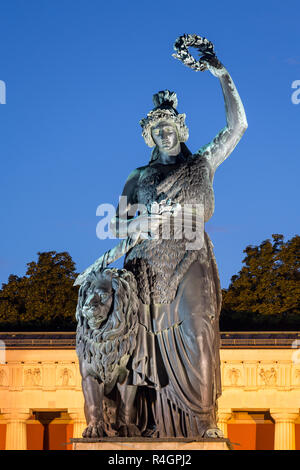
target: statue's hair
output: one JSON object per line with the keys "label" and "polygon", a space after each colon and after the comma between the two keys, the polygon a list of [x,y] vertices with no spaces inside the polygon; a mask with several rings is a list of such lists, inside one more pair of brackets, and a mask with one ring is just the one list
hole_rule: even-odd
{"label": "statue's hair", "polygon": [[186,142],[189,136],[189,132],[185,122],[186,114],[179,114],[176,109],[178,102],[176,93],[165,90],[159,92],[153,96],[154,109],[147,114],[147,117],[140,120],[140,124],[143,130],[142,135],[146,143],[150,147],[154,147],[155,143],[152,137],[151,129],[161,121],[168,121],[176,126],[180,143],[181,142]]}
{"label": "statue's hair", "polygon": [[[78,356],[84,358],[92,367],[97,376],[105,383],[110,383],[113,379],[116,371],[120,365],[125,366],[134,350],[136,345],[138,304],[137,287],[135,278],[133,274],[125,269],[106,268],[96,273],[93,272],[89,275],[86,281],[81,287],[79,293],[76,317],[78,321],[76,341],[76,348]],[[84,308],[87,297],[87,290],[92,291],[102,278],[111,280],[113,295],[113,307],[109,313],[106,321],[98,328],[90,328],[87,316],[84,312]]]}

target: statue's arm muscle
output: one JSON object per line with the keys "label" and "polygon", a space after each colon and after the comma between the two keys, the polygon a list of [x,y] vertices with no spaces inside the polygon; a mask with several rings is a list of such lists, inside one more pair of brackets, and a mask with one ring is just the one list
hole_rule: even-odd
{"label": "statue's arm muscle", "polygon": [[222,89],[224,98],[227,124],[210,143],[200,148],[196,155],[200,155],[205,156],[210,163],[213,173],[219,165],[230,155],[241,138],[248,126],[244,107],[238,92],[232,79],[226,69],[223,67],[218,71],[218,75]]}

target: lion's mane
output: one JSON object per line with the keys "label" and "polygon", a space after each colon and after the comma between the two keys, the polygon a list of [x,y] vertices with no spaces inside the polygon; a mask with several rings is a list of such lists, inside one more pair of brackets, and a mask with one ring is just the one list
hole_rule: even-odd
{"label": "lion's mane", "polygon": [[[76,318],[78,322],[76,340],[76,351],[78,356],[86,361],[92,368],[96,376],[104,383],[112,383],[120,366],[125,367],[136,346],[136,340],[138,325],[138,301],[136,280],[133,274],[125,269],[106,268],[97,272],[92,272],[79,290]],[[104,277],[112,282],[113,300],[112,307],[106,319],[98,329],[90,327],[83,308],[87,299],[87,291],[91,292],[96,287],[99,280]]]}

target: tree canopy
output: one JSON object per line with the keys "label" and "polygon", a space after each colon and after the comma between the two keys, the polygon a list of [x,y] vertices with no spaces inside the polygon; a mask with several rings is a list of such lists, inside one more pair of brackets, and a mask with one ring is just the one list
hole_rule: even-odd
{"label": "tree canopy", "polygon": [[223,324],[231,317],[231,323],[240,323],[243,318],[245,323],[261,324],[279,326],[284,329],[284,324],[299,328],[300,323],[300,236],[297,235],[285,242],[282,234],[272,234],[272,240],[265,240],[258,246],[247,246],[243,252],[247,254],[243,261],[244,265],[239,273],[231,278],[231,282],[228,289],[223,290],[222,318]]}
{"label": "tree canopy", "polygon": [[66,252],[58,253],[54,251],[47,252],[38,252],[38,262],[33,261],[27,264],[27,271],[25,276],[21,277],[13,275],[9,276],[8,282],[2,285],[0,293],[0,319],[1,329],[18,329],[23,328],[27,330],[45,330],[49,329],[69,330],[75,328],[75,314],[77,299],[78,288],[72,287],[76,277],[75,264],[70,255]]}
{"label": "tree canopy", "polygon": [[[223,290],[223,300],[220,327],[222,331],[269,330],[300,330],[300,236],[296,235],[285,243],[283,235],[273,234],[271,240],[266,240],[257,246],[247,246],[244,251],[246,255],[243,261],[244,265],[237,275],[234,275],[228,288]],[[73,286],[76,277],[75,264],[68,252],[58,253],[54,251],[38,253],[38,260],[28,263],[25,276],[21,277],[10,275],[7,283],[2,285],[0,292],[0,326],[1,330],[31,331],[76,330],[75,314],[77,301],[78,288]]]}

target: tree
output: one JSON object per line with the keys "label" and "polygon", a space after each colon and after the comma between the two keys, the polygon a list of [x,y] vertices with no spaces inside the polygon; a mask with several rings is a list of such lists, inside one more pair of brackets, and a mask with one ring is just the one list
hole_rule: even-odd
{"label": "tree", "polygon": [[20,277],[11,275],[8,280],[8,284],[3,284],[0,294],[0,323],[3,325],[9,325],[11,330],[13,328],[19,329],[23,327],[27,329],[47,329],[51,328],[60,329],[75,329],[75,314],[78,289],[72,286],[76,277],[75,265],[71,257],[67,252],[57,253],[53,251],[48,252],[38,253],[38,261],[27,264],[28,268],[25,277]]}
{"label": "tree", "polygon": [[224,312],[229,312],[234,313],[237,318],[243,312],[248,314],[252,314],[253,318],[260,322],[260,315],[275,316],[280,319],[289,316],[297,319],[299,328],[300,313],[300,236],[296,235],[285,243],[283,235],[277,234],[272,235],[273,241],[265,240],[258,246],[247,246],[244,252],[246,256],[243,261],[245,265],[238,274],[231,278],[231,282],[228,289],[223,290],[223,300],[222,309],[224,318]]}

